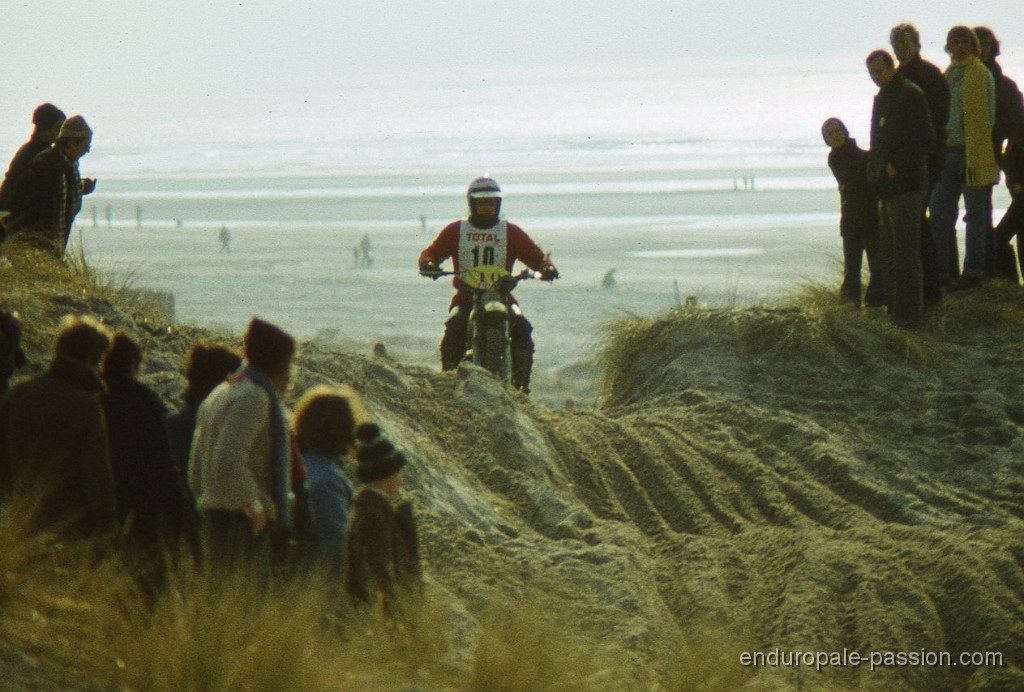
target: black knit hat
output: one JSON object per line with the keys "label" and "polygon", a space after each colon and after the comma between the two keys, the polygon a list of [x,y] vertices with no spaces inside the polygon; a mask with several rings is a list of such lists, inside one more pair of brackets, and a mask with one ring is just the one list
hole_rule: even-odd
{"label": "black knit hat", "polygon": [[250,323],[244,338],[245,355],[250,364],[262,371],[269,374],[277,373],[287,368],[295,351],[295,341],[290,335],[275,325],[254,317]]}
{"label": "black knit hat", "polygon": [[358,464],[356,472],[360,481],[368,483],[385,479],[397,473],[406,463],[404,455],[394,447],[392,443],[381,435],[380,429],[376,424],[368,423],[360,426],[356,431],[357,445],[357,455]]}
{"label": "black knit hat", "polygon": [[33,113],[32,124],[43,130],[47,129],[53,125],[64,120],[66,116],[64,112],[56,106],[50,103],[43,103],[37,107]]}

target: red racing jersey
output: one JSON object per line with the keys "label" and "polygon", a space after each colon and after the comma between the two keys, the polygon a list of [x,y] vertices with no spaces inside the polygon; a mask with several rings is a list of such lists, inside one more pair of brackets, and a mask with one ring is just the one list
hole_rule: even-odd
{"label": "red racing jersey", "polygon": [[[457,274],[467,269],[482,265],[502,266],[511,273],[514,263],[518,260],[534,271],[540,271],[547,262],[545,254],[521,227],[503,220],[488,229],[478,229],[466,220],[457,220],[445,226],[431,244],[420,253],[419,264],[427,261],[439,264],[450,257],[453,261],[453,271]],[[470,296],[457,276],[453,281],[456,292],[452,299],[450,307],[469,302]]]}

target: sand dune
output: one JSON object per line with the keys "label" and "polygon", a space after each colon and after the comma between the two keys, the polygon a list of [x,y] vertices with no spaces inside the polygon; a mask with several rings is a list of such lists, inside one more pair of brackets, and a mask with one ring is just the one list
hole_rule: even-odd
{"label": "sand dune", "polygon": [[[600,410],[557,411],[535,406],[472,367],[450,376],[352,356],[306,353],[305,367],[326,377],[357,383],[389,430],[415,457],[414,492],[425,515],[427,553],[435,583],[469,605],[539,587],[571,598],[583,626],[628,649],[641,665],[670,642],[697,640],[712,622],[731,632],[719,665],[739,667],[739,651],[964,652],[1001,652],[1002,667],[917,667],[750,670],[765,684],[844,684],[869,686],[1014,686],[1024,683],[1024,484],[1021,480],[1021,355],[1017,325],[907,334],[894,331],[881,316],[800,309],[685,311],[644,323],[629,356],[632,367],[612,376],[607,406]],[[1023,306],[1013,294],[987,297]]]}
{"label": "sand dune", "polygon": [[[807,301],[798,307],[684,311],[618,325],[604,352],[606,400],[602,408],[557,410],[532,402],[472,366],[451,373],[306,343],[300,356],[295,393],[319,382],[349,383],[361,391],[370,410],[412,460],[407,483],[419,511],[430,593],[448,606],[463,647],[471,646],[474,620],[497,602],[511,608],[547,593],[571,612],[572,627],[629,660],[630,679],[622,685],[651,684],[671,661],[706,669],[756,688],[1017,689],[1024,685],[1024,392],[1020,378],[1024,297],[1015,289],[991,289],[975,299],[950,300],[921,333],[897,332],[879,314],[844,312],[828,301]],[[182,356],[201,331],[145,322],[102,300],[40,295],[41,315],[76,309],[101,313],[115,327],[129,328],[146,343],[149,361],[145,378],[174,406]],[[851,667],[743,667],[742,652],[838,652],[999,652],[1003,665]]]}

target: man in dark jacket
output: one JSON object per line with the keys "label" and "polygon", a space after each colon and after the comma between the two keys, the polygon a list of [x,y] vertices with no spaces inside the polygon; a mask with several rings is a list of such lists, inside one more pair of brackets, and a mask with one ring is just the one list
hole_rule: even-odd
{"label": "man in dark jacket", "polygon": [[23,178],[14,189],[10,203],[11,214],[6,220],[7,233],[50,252],[57,258],[63,257],[75,218],[82,206],[82,196],[91,193],[95,186],[95,179],[81,179],[78,161],[90,150],[92,132],[85,120],[79,114],[63,121],[55,144],[32,159]]}
{"label": "man in dark jacket", "polygon": [[57,338],[52,361],[46,372],[16,384],[0,402],[0,497],[6,502],[17,502],[21,519],[30,531],[51,531],[71,540],[111,534],[115,528],[115,493],[102,407],[99,398],[104,389],[98,374],[99,365],[110,344],[108,332],[97,322],[89,318],[68,317]]}
{"label": "man in dark jacket", "polygon": [[897,72],[918,86],[925,96],[935,132],[935,144],[928,156],[928,168],[929,184],[922,216],[921,242],[922,246],[922,279],[925,307],[933,306],[941,302],[943,281],[939,271],[934,240],[931,231],[927,208],[928,201],[942,170],[946,133],[950,105],[949,86],[940,68],[920,56],[921,47],[919,33],[912,24],[905,23],[895,26],[890,32],[890,42],[899,64]]}
{"label": "man in dark jacket", "polygon": [[[1016,134],[1011,136],[1002,158],[1002,167],[1006,177],[1006,183],[1011,195],[1011,202],[1003,217],[995,229],[996,243],[996,262],[997,276],[1008,280],[1015,284],[1019,283],[1017,263],[1020,265],[1021,275],[1024,275],[1024,124],[1021,124]],[[1017,237],[1017,257],[1015,262],[1010,241]]]}
{"label": "man in dark jacket", "polygon": [[[978,26],[973,28],[979,40],[980,59],[989,70],[995,80],[996,112],[992,128],[993,151],[997,162],[1001,164],[1005,148],[1009,142],[1024,125],[1024,96],[1015,81],[1004,74],[1002,67],[996,59],[1000,54],[1000,43],[990,28]],[[989,252],[986,256],[986,273],[990,276],[997,275],[998,252],[1005,248],[1000,239],[1000,235],[992,231],[994,241],[988,245]],[[992,198],[995,184],[987,186],[988,219],[991,223]]]}
{"label": "man in dark jacket", "polygon": [[927,157],[934,147],[935,135],[928,107],[921,89],[897,73],[893,56],[884,50],[876,50],[865,60],[871,78],[879,88],[872,111],[871,138],[868,178],[880,199],[880,253],[886,289],[886,302],[892,321],[899,326],[915,326],[921,318],[923,310],[923,297],[920,240],[921,214],[928,188]]}
{"label": "man in dark jacket", "polygon": [[105,412],[117,501],[118,518],[128,551],[145,589],[159,590],[166,570],[165,557],[174,558],[182,545],[198,555],[198,521],[193,501],[173,455],[165,422],[166,410],[158,395],[137,379],[142,360],[141,348],[129,335],[120,333],[115,336],[110,350],[103,361],[102,376],[108,390],[101,399]]}
{"label": "man in dark jacket", "polygon": [[992,129],[993,148],[998,162],[1001,158],[1005,145],[1024,125],[1024,98],[1019,87],[1015,81],[1004,74],[1002,67],[996,59],[1000,54],[1000,44],[992,30],[986,27],[975,27],[974,30],[979,40],[980,59],[993,75],[996,87],[996,114]]}
{"label": "man in dark jacket", "polygon": [[51,103],[43,103],[34,110],[32,121],[34,128],[29,140],[19,148],[10,163],[3,182],[0,186],[0,210],[9,210],[9,204],[15,189],[25,174],[31,161],[38,155],[50,147],[55,140],[65,119],[65,113]]}

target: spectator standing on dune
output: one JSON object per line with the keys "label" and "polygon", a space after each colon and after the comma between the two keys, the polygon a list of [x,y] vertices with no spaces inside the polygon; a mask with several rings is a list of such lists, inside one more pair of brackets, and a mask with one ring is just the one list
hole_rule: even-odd
{"label": "spectator standing on dune", "polygon": [[934,144],[934,133],[927,104],[920,88],[897,73],[893,56],[884,50],[876,50],[865,59],[870,77],[879,88],[872,112],[868,178],[880,200],[879,245],[887,308],[892,321],[899,326],[910,327],[917,325],[924,313],[921,249],[921,213],[928,186],[927,157]]}
{"label": "spectator standing on dune", "polygon": [[168,417],[167,421],[172,449],[182,477],[187,479],[189,455],[199,407],[213,389],[224,381],[242,365],[242,357],[233,350],[222,344],[210,342],[204,342],[194,345],[188,355],[184,372],[187,384],[183,397],[183,406],[180,411]]}
{"label": "spectator standing on dune", "polygon": [[[944,75],[950,88],[950,116],[942,171],[931,197],[930,210],[940,272],[951,282],[951,288],[958,290],[978,287],[985,275],[992,214],[988,201],[988,187],[998,181],[999,171],[993,150],[992,129],[996,112],[995,83],[991,73],[981,62],[978,37],[968,26],[954,26],[947,34],[946,49],[951,61]],[[960,273],[956,234],[956,227],[961,196],[966,210],[965,253],[962,277]]]}
{"label": "spectator standing on dune", "polygon": [[63,322],[55,343],[52,361],[44,373],[16,384],[0,402],[0,496],[9,500],[17,498],[30,503],[25,521],[31,531],[53,531],[66,538],[79,539],[110,535],[116,528],[116,498],[103,410],[100,400],[104,387],[98,372],[100,364],[110,345],[110,336],[106,329],[93,318],[68,316]]}
{"label": "spectator standing on dune", "polygon": [[[995,230],[996,241],[997,275],[1016,284],[1024,273],[1024,123],[1016,134],[1010,138],[1002,159],[1002,166],[1006,176],[1006,183],[1011,196],[1011,203]],[[1015,236],[1017,240],[1017,255],[1016,260],[1010,243]],[[1018,275],[1018,263],[1021,269]]]}
{"label": "spectator standing on dune", "polygon": [[263,585],[269,584],[273,548],[272,533],[284,533],[291,529],[289,494],[292,476],[292,443],[281,399],[288,387],[291,362],[296,347],[294,339],[279,327],[254,317],[244,337],[245,367],[213,390],[199,408],[190,457],[189,481],[201,518],[201,537],[203,553],[214,570],[224,572],[247,571]]}
{"label": "spectator standing on dune", "polygon": [[10,203],[11,214],[6,220],[7,234],[19,237],[26,242],[49,252],[58,259],[63,258],[75,218],[81,209],[83,195],[92,194],[96,183],[95,179],[82,179],[79,172],[79,160],[91,149],[92,131],[82,116],[76,115],[65,120],[52,147],[37,155],[28,166],[23,179],[15,188]]}
{"label": "spectator standing on dune", "polygon": [[830,118],[822,125],[822,133],[826,144],[830,146],[828,164],[839,186],[841,209],[840,224],[844,261],[844,278],[840,289],[841,299],[859,307],[862,299],[861,290],[862,259],[867,255],[870,277],[863,301],[870,307],[879,307],[884,304],[883,283],[878,277],[880,271],[878,259],[878,198],[868,185],[867,175],[868,153],[858,147],[855,139],[849,137],[848,129],[839,118]]}
{"label": "spectator standing on dune", "polygon": [[344,572],[345,589],[356,605],[382,608],[390,617],[399,616],[412,606],[422,590],[422,576],[416,527],[410,502],[393,503],[403,480],[404,455],[385,438],[376,424],[363,424],[357,430],[357,477],[363,485],[356,496],[348,530]]}
{"label": "spectator standing on dune", "polygon": [[945,148],[946,128],[949,117],[949,87],[942,72],[937,66],[923,58],[920,53],[921,47],[919,32],[912,24],[905,23],[893,27],[890,33],[890,42],[898,62],[898,73],[918,86],[924,94],[935,133],[935,140],[927,159],[929,184],[922,211],[921,234],[922,287],[925,308],[941,303],[943,283],[940,273],[928,209],[931,193],[940,176]]}
{"label": "spectator standing on dune", "polygon": [[11,160],[3,182],[0,186],[0,211],[8,210],[15,188],[19,186],[31,162],[36,156],[49,148],[56,139],[65,118],[64,112],[51,103],[43,103],[34,110],[32,119],[33,131],[28,141],[20,147]]}
{"label": "spectator standing on dune", "polygon": [[[1001,167],[1005,148],[1024,124],[1024,98],[1016,82],[1005,74],[997,59],[1001,52],[1000,42],[989,27],[973,27],[979,41],[979,58],[992,74],[995,84],[996,108],[992,131],[993,152],[997,162]],[[999,235],[991,229],[989,250],[986,256],[986,275],[995,277],[998,250],[1007,247],[999,242]],[[988,215],[985,220],[992,224],[993,194],[995,183],[986,187]]]}
{"label": "spectator standing on dune", "polygon": [[357,426],[366,416],[356,393],[348,389],[319,386],[307,392],[297,404],[294,419],[295,434],[308,472],[308,485],[314,528],[309,557],[313,565],[324,567],[330,576],[340,583],[345,553],[345,536],[355,492],[346,470],[355,454],[355,433]]}
{"label": "spectator standing on dune", "polygon": [[157,589],[166,570],[165,555],[174,555],[182,544],[195,554],[198,549],[196,518],[193,504],[172,453],[165,421],[166,410],[158,395],[137,379],[142,362],[142,349],[128,334],[118,333],[102,364],[102,377],[108,389],[102,398],[105,414],[116,493],[118,518],[130,557],[139,571],[144,587]]}

